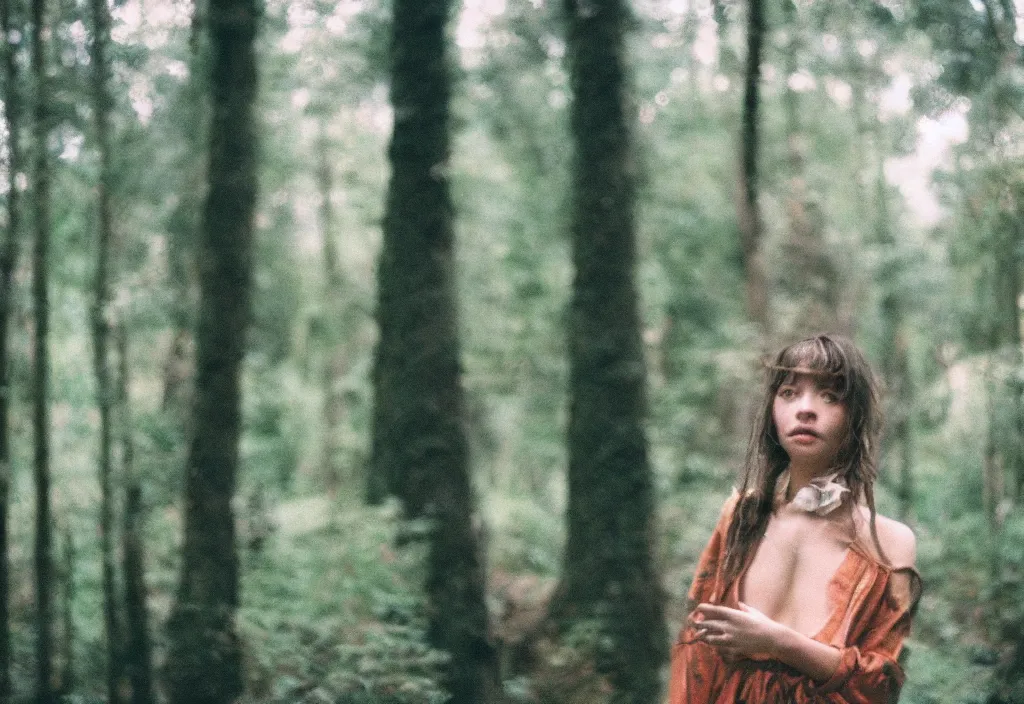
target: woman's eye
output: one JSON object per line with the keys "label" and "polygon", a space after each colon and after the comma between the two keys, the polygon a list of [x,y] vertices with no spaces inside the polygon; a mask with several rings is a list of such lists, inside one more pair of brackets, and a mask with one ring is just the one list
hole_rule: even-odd
{"label": "woman's eye", "polygon": [[778,394],[780,398],[787,399],[792,398],[795,393],[793,389],[789,388],[784,388],[779,390]]}
{"label": "woman's eye", "polygon": [[835,393],[830,392],[824,392],[823,397],[826,403],[831,404],[838,402],[839,398]]}

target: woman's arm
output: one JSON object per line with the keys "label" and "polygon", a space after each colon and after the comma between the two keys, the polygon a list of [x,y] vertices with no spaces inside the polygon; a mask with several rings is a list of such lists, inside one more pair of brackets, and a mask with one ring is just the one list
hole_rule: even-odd
{"label": "woman's arm", "polygon": [[818,682],[826,682],[834,675],[841,661],[841,653],[839,649],[813,639],[781,624],[777,624],[780,629],[775,638],[775,650],[769,654],[774,658],[806,674]]}
{"label": "woman's arm", "polygon": [[841,655],[839,649],[817,641],[769,618],[759,611],[741,602],[739,610],[719,605],[699,604],[691,618],[691,622],[697,630],[700,640],[718,648],[724,655],[731,658],[764,655],[782,662],[822,683],[832,677],[840,663]]}
{"label": "woman's arm", "polygon": [[772,620],[757,610],[741,603],[739,609],[704,603],[699,605],[688,619],[698,639],[716,647],[725,659],[761,655],[778,660],[805,674],[814,681],[817,692],[841,692],[849,702],[888,701],[884,693],[898,692],[904,678],[897,659],[921,585],[912,567],[915,557],[915,539],[910,529],[893,521],[886,520],[879,525],[879,536],[888,555],[895,564],[909,565],[892,571],[889,579],[878,584],[879,593],[868,600],[876,606],[861,616],[863,624],[856,627],[858,646],[851,645],[842,649],[819,642]]}

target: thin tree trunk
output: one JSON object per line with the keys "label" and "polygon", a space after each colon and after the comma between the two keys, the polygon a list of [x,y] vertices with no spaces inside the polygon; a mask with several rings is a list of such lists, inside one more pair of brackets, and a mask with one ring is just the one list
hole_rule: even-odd
{"label": "thin tree trunk", "polygon": [[48,106],[49,94],[43,40],[45,33],[45,0],[32,0],[32,67],[36,88],[34,115],[34,225],[32,293],[34,313],[33,433],[33,461],[36,498],[34,559],[36,610],[36,700],[41,704],[54,702],[53,677],[52,627],[53,623],[52,582],[53,573],[50,482],[49,352],[47,347],[49,334],[48,265],[50,230],[50,165],[48,149],[49,121]]}
{"label": "thin tree trunk", "polygon": [[142,535],[144,520],[141,485],[135,468],[130,397],[129,359],[127,332],[122,322],[116,328],[119,369],[118,376],[118,406],[120,410],[122,471],[125,487],[125,499],[122,534],[123,545],[122,560],[126,622],[126,628],[124,669],[131,687],[131,704],[153,704],[155,700],[152,671],[152,647],[147,606],[147,591],[145,581],[145,566]]}
{"label": "thin tree trunk", "polygon": [[[1024,210],[1024,191],[1017,181],[1009,180],[997,186],[998,192],[992,194],[998,209],[992,228],[995,309],[992,347],[1001,360],[1009,366],[1002,396],[998,409],[1005,420],[1002,427],[1004,436],[998,450],[1003,457],[1005,477],[1009,498],[1021,502],[1024,490],[1024,381],[1020,378],[1024,366],[1019,303],[1022,295],[1021,248],[1024,243],[1024,229],[1019,222]],[[1013,39],[1017,14],[1011,2],[983,0],[982,5],[988,21],[988,40],[998,46],[1000,57],[999,73],[1004,81],[1009,73],[1024,60],[1024,53]],[[994,133],[1008,118],[1009,113],[998,106],[998,99],[990,98],[996,102],[989,106],[989,127]]]}
{"label": "thin tree trunk", "polygon": [[783,24],[787,38],[784,57],[785,67],[785,75],[783,101],[785,112],[789,174],[791,180],[802,179],[804,170],[804,157],[799,115],[799,96],[789,83],[799,69],[799,54],[802,48],[801,31],[795,0],[782,0]]}
{"label": "thin tree trunk", "polygon": [[718,58],[718,72],[728,75],[735,69],[735,55],[729,47],[728,37],[729,27],[729,20],[727,4],[727,0],[711,0],[712,10],[712,16],[716,25],[716,30]]}
{"label": "thin tree trunk", "polygon": [[[992,515],[993,549],[991,583],[993,595],[989,608],[996,614],[1003,653],[995,670],[990,704],[1023,704],[1024,699],[1024,624],[1017,606],[1020,602],[1020,588],[1012,580],[1013,564],[1004,565],[1005,543],[1011,536],[1005,525],[1011,511],[1020,512],[1024,493],[1024,386],[1020,378],[1024,365],[1021,343],[1019,302],[1021,293],[1019,207],[1003,205],[993,225],[994,290],[996,306],[991,357],[996,361],[997,369],[990,393],[989,419],[992,466],[987,468],[993,484]],[[1004,191],[998,195],[1013,203],[1013,188],[1017,188],[1016,198],[1023,196],[1018,186],[1003,184]]]}
{"label": "thin tree trunk", "polygon": [[789,267],[779,281],[779,288],[788,292],[799,313],[795,316],[793,328],[778,332],[789,337],[801,337],[825,330],[839,331],[840,284],[839,273],[826,248],[824,238],[824,220],[817,205],[812,202],[807,183],[805,160],[805,140],[800,119],[801,107],[799,94],[790,85],[790,79],[799,72],[803,30],[794,0],[783,0],[784,24],[788,39],[785,51],[786,82],[783,97],[785,117],[789,174],[786,206],[789,230],[785,251]]}
{"label": "thin tree trunk", "polygon": [[[1021,259],[1019,255],[1022,244],[1020,234],[1019,214],[1003,209],[994,225],[997,229],[995,255],[997,301],[1000,357],[1008,364],[1009,370],[1006,376],[1006,385],[1007,406],[1005,410],[1007,435],[1003,444],[1005,457],[1006,483],[1013,498],[1019,502],[1024,498],[1021,493],[1024,482],[1024,380],[1020,379],[1024,367],[1024,356],[1020,326],[1020,311],[1019,302],[1022,295]],[[1014,199],[1010,192],[1011,186],[1005,185],[1007,201]]]}
{"label": "thin tree trunk", "polygon": [[7,38],[2,43],[4,79],[4,117],[9,137],[7,143],[7,228],[0,250],[0,700],[11,696],[10,571],[9,550],[9,496],[12,477],[10,431],[10,413],[12,393],[9,369],[9,324],[13,291],[13,277],[20,251],[21,227],[21,193],[17,178],[23,167],[20,137],[21,129],[21,103],[19,89],[19,74],[15,57],[20,41],[14,41],[16,34],[12,31],[11,12],[11,0],[0,0],[0,36]]}
{"label": "thin tree trunk", "polygon": [[[906,305],[899,289],[903,267],[894,235],[887,181],[884,170],[884,156],[881,150],[885,132],[883,126],[876,121],[874,129],[875,153],[874,243],[879,247],[883,260],[876,276],[876,283],[882,293],[879,309],[881,329],[881,351],[883,376],[888,389],[888,403],[887,414],[890,430],[883,442],[884,481],[890,486],[894,483],[899,505],[899,518],[905,521],[911,519],[914,500],[914,441],[913,412],[915,397],[906,327]],[[891,476],[898,466],[898,476]]]}
{"label": "thin tree trunk", "polygon": [[163,408],[174,413],[186,437],[188,433],[186,416],[191,403],[194,383],[195,365],[193,345],[195,312],[198,298],[198,272],[197,255],[205,160],[202,154],[208,113],[208,78],[201,73],[208,60],[208,42],[203,39],[208,20],[207,0],[197,0],[194,4],[189,44],[189,76],[176,98],[178,111],[193,118],[178,135],[184,146],[176,170],[179,179],[177,202],[167,222],[169,276],[172,293],[170,315],[174,331],[164,365]]}
{"label": "thin tree trunk", "polygon": [[915,437],[913,408],[915,399],[913,380],[909,362],[909,346],[901,315],[899,332],[897,336],[896,345],[898,363],[903,385],[900,395],[903,406],[896,438],[901,448],[900,461],[900,482],[898,492],[900,519],[905,522],[912,520],[915,497],[914,464],[915,460]]}
{"label": "thin tree trunk", "polygon": [[[885,472],[890,473],[898,469],[898,477],[892,477],[889,481],[897,480],[896,491],[899,504],[899,518],[904,521],[911,519],[914,499],[913,465],[914,461],[913,412],[914,397],[905,327],[903,306],[896,292],[888,291],[883,297],[880,307],[884,337],[882,342],[883,352],[883,371],[889,391],[889,424],[891,429],[884,445]],[[884,283],[886,277],[879,277]],[[886,284],[892,285],[891,278]]]}
{"label": "thin tree trunk", "polygon": [[257,140],[253,114],[258,83],[255,47],[259,13],[255,0],[215,0],[210,3],[212,123],[210,131],[209,186],[203,212],[200,316],[197,329],[196,374],[191,440],[186,463],[182,560],[179,584],[168,625],[169,647],[164,671],[170,704],[229,704],[242,693],[241,650],[235,623],[239,594],[235,526],[231,503],[235,490],[241,420],[240,377],[250,313],[254,216],[257,198]]}
{"label": "thin tree trunk", "polygon": [[763,217],[760,209],[758,176],[760,84],[761,60],[765,23],[762,0],[748,0],[747,35],[747,47],[741,141],[741,157],[738,200],[738,218],[742,259],[746,281],[746,302],[748,314],[752,322],[756,323],[767,340],[770,330],[768,291],[761,250],[761,243],[763,236]]}
{"label": "thin tree trunk", "polygon": [[[1024,379],[1020,376],[1024,368],[1024,351],[1021,334],[1018,302],[1024,293],[1022,289],[1021,266],[1021,251],[1024,246],[1024,187],[1018,182],[1011,186],[1014,190],[1012,197],[1016,204],[1016,212],[1007,218],[1007,226],[1009,230],[1010,250],[1014,254],[1008,258],[1013,266],[1011,274],[1012,280],[1012,287],[1017,293],[1013,303],[1016,314],[1011,318],[1014,348],[1013,367],[1016,372],[1012,376],[1012,391],[1014,395],[1013,409],[1015,416],[1013,425],[1016,432],[1016,452],[1013,477],[1015,499],[1019,506],[1024,506]],[[1024,658],[1024,640],[1019,647]]]}
{"label": "thin tree trunk", "polygon": [[983,451],[982,479],[983,483],[983,505],[991,542],[990,557],[990,582],[994,589],[1001,580],[1001,563],[998,547],[1002,530],[1002,523],[1000,516],[1004,492],[1003,480],[1004,473],[999,452],[999,440],[997,430],[997,383],[994,377],[994,361],[991,355],[986,361],[984,379],[985,383],[987,419],[986,440]]}
{"label": "thin tree trunk", "polygon": [[[859,10],[859,6],[843,5],[837,7],[840,11],[841,26],[846,28],[845,34],[841,39],[851,90],[850,108],[856,135],[855,143],[857,147],[851,151],[850,188],[859,204],[871,202],[872,194],[870,187],[875,162],[886,158],[881,152],[881,135],[876,133],[877,118],[875,114],[876,106],[868,99],[870,79],[880,73],[878,51],[869,59],[861,55],[858,46],[861,35],[859,24],[864,19]],[[844,282],[844,291],[837,308],[838,328],[850,336],[854,335],[869,282],[855,277],[848,277]],[[866,239],[868,230],[874,225],[870,222],[864,222],[862,238]],[[879,479],[884,485],[887,480],[884,472]]]}
{"label": "thin tree trunk", "polygon": [[660,691],[660,670],[667,657],[667,635],[663,611],[663,592],[653,561],[654,489],[644,425],[647,410],[646,373],[634,272],[636,264],[636,163],[626,50],[627,3],[622,0],[564,0],[568,23],[567,60],[573,96],[570,118],[574,144],[571,237],[575,274],[570,313],[569,344],[570,389],[568,443],[569,449],[567,535],[562,579],[550,613],[563,628],[581,619],[599,618],[610,643],[601,649],[596,667],[613,683],[612,702],[642,704],[654,703]]}
{"label": "thin tree trunk", "polygon": [[202,52],[203,41],[207,36],[207,26],[211,5],[211,0],[196,0],[193,4],[193,10],[190,27],[189,42],[189,49],[193,59]]}
{"label": "thin tree trunk", "polygon": [[445,30],[451,10],[450,0],[396,0],[393,13],[391,99],[396,117],[389,154],[392,169],[387,198],[378,279],[378,322],[380,333],[374,368],[375,411],[373,473],[387,490],[401,499],[406,517],[429,519],[426,589],[429,643],[451,654],[444,680],[453,704],[487,704],[498,692],[497,661],[491,640],[486,606],[483,551],[473,526],[474,500],[470,479],[464,396],[461,381],[459,327],[454,275],[454,216],[447,171],[450,154],[450,70]]}
{"label": "thin tree trunk", "polygon": [[109,277],[112,224],[110,194],[110,146],[107,47],[110,29],[110,14],[105,0],[91,0],[93,27],[91,54],[94,130],[99,169],[96,185],[97,205],[97,225],[96,262],[92,316],[94,359],[100,427],[99,438],[98,473],[100,490],[100,511],[99,522],[104,622],[107,652],[106,682],[108,703],[119,702],[118,686],[122,660],[121,653],[122,635],[119,621],[114,550],[114,499],[112,485],[112,430],[115,389],[112,381],[109,357],[110,324],[108,319],[110,302]]}
{"label": "thin tree trunk", "polygon": [[62,522],[63,563],[61,576],[62,590],[61,618],[62,626],[62,668],[60,676],[60,695],[70,694],[77,687],[77,676],[75,654],[75,643],[77,636],[74,619],[74,602],[76,594],[75,572],[76,552],[73,535],[69,525],[66,520]]}
{"label": "thin tree trunk", "polygon": [[323,397],[322,415],[324,427],[322,454],[322,471],[330,495],[336,496],[342,479],[339,463],[339,437],[344,409],[343,401],[338,387],[343,367],[343,345],[341,340],[346,331],[340,329],[342,318],[340,311],[345,304],[342,275],[338,262],[339,253],[335,240],[335,219],[331,199],[333,184],[332,172],[324,129],[322,125],[317,174],[318,188],[320,192],[320,225],[325,278],[323,326],[324,330],[324,356],[322,374]]}

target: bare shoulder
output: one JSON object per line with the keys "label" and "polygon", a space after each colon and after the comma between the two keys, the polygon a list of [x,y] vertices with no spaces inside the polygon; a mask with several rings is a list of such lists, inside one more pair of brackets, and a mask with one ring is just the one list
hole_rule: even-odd
{"label": "bare shoulder", "polygon": [[914,567],[916,559],[916,537],[912,529],[904,523],[878,514],[876,522],[878,537],[883,549],[894,567]]}
{"label": "bare shoulder", "polygon": [[[896,568],[911,567],[915,566],[916,558],[916,536],[910,527],[900,521],[878,514],[876,518],[876,524],[878,540],[890,563]],[[863,514],[866,522],[868,518],[867,508],[863,506]]]}

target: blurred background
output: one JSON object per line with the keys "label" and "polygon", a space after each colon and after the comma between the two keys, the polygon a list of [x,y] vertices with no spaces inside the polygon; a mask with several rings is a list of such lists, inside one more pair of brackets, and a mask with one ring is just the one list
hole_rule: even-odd
{"label": "blurred background", "polygon": [[[695,561],[741,468],[763,351],[820,330],[855,338],[884,380],[887,423],[877,495],[879,511],[914,526],[925,590],[907,649],[905,703],[1022,701],[1020,663],[1024,653],[1024,373],[1020,319],[1024,279],[1024,5],[1018,0],[781,0],[764,3],[756,113],[749,110],[751,6],[740,0],[632,0],[622,20],[635,192],[635,282],[645,375],[653,566],[660,580],[668,638],[679,628]],[[210,51],[206,5],[168,0],[115,0],[110,6],[105,101],[93,79],[95,16],[85,0],[52,0],[46,9],[44,140],[27,126],[40,81],[34,78],[29,3],[3,0],[7,24],[1,237],[21,242],[4,297],[9,456],[10,669],[14,693],[32,693],[38,656],[34,556],[38,452],[32,429],[39,398],[32,242],[40,218],[28,164],[41,153],[49,156],[49,469],[52,493],[53,682],[72,702],[109,700],[104,585],[125,591],[123,536],[139,525],[154,669],[166,659],[165,629],[181,567],[182,501],[195,371],[195,329],[204,252],[199,234],[207,171]],[[244,667],[245,702],[441,702],[444,659],[425,634],[424,551],[396,500],[371,491],[378,270],[395,115],[390,98],[393,7],[384,0],[264,0],[255,45],[259,81],[254,111],[259,194],[254,213],[251,320],[245,340],[238,470],[233,502],[240,570],[237,625]],[[463,0],[450,10],[450,158],[444,166],[453,204],[453,265],[475,535],[486,558],[486,601],[504,694],[511,702],[621,702],[594,661],[602,634],[580,627],[556,639],[543,623],[563,570],[566,540],[574,151],[565,8],[552,0]],[[122,380],[107,475],[97,474],[105,392],[96,371],[97,182],[103,173],[110,227],[106,307],[124,362],[104,383]],[[756,199],[747,195],[747,154],[756,157]],[[105,143],[97,138],[97,105],[108,108]],[[11,168],[12,145],[21,139],[23,166]]]}

